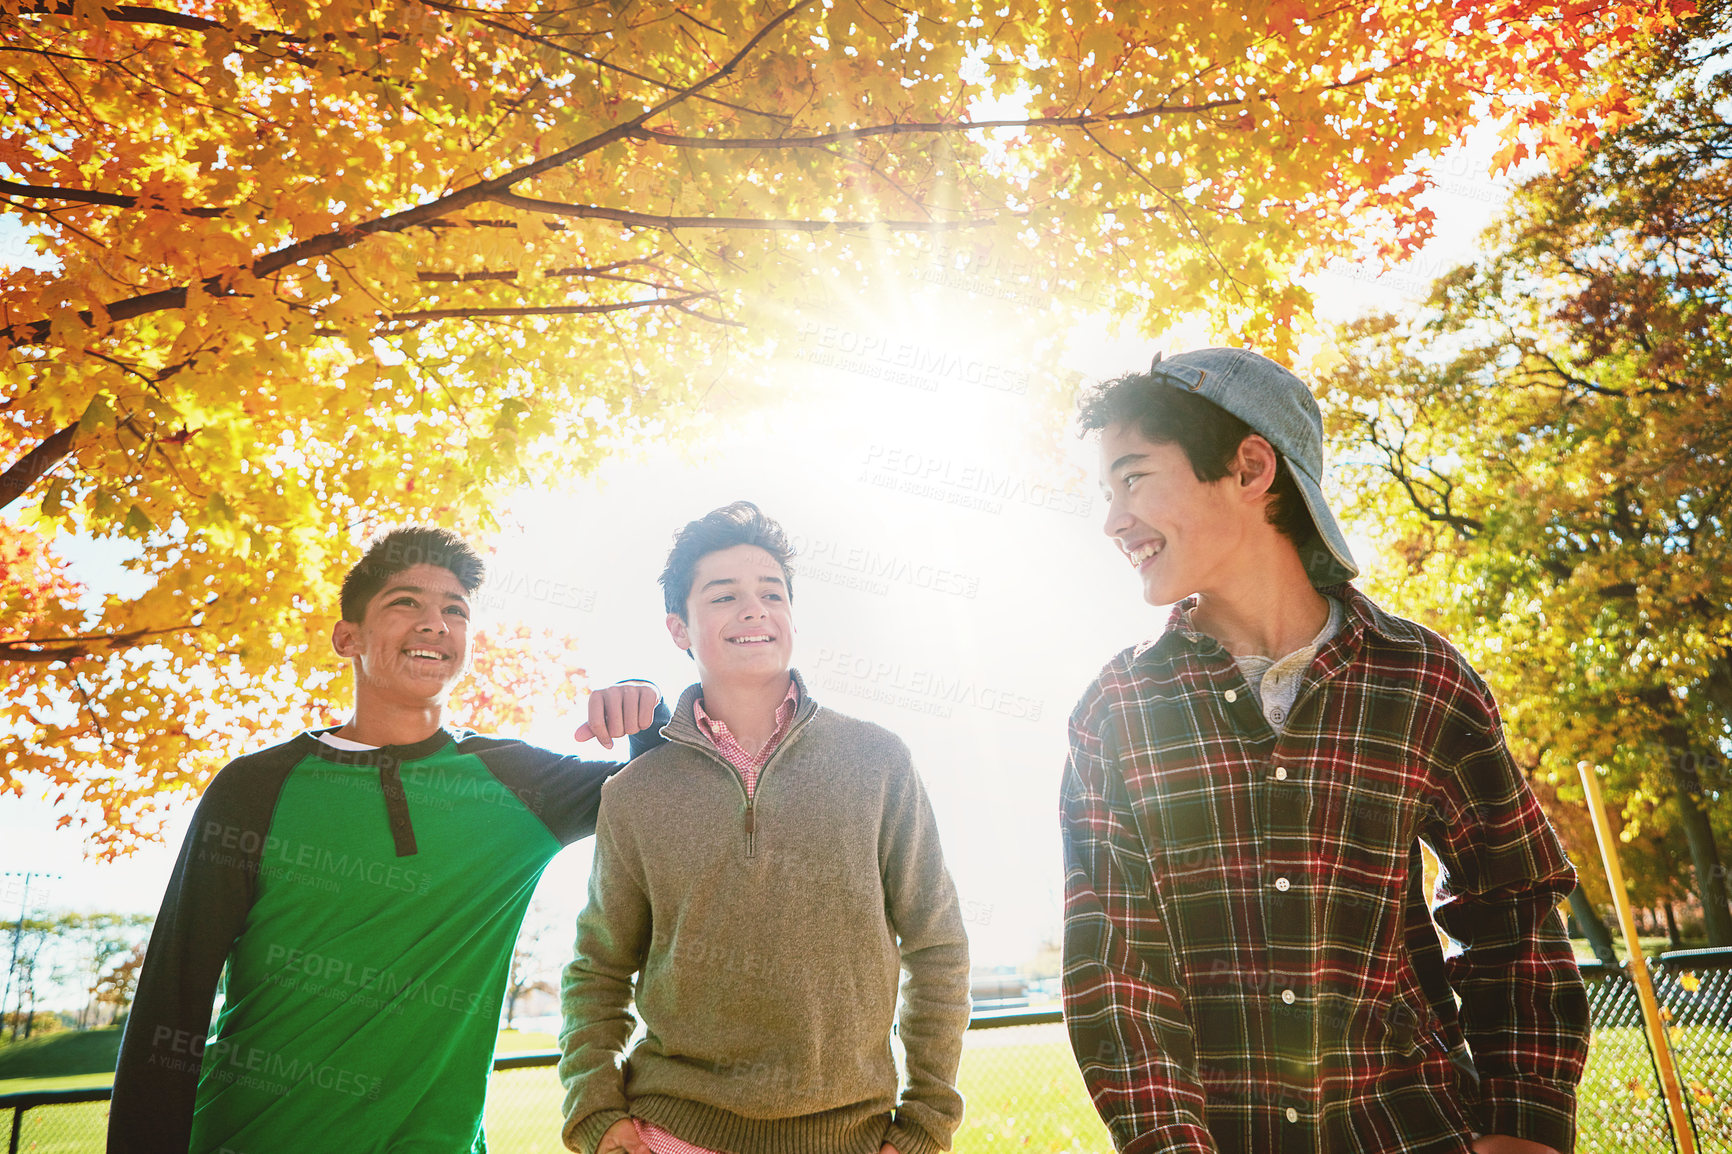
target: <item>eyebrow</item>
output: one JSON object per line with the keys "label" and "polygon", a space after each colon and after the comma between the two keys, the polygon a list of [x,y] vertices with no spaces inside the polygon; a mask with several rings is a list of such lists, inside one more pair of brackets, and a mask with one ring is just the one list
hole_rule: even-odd
{"label": "eyebrow", "polygon": [[1130,464],[1136,463],[1147,459],[1148,454],[1143,452],[1134,452],[1125,454],[1113,462],[1107,471],[1109,476],[1116,473],[1122,468]]}
{"label": "eyebrow", "polygon": [[[400,584],[383,589],[378,596],[384,597],[401,592],[406,592],[424,596],[429,594],[429,590],[423,587],[407,584]],[[447,601],[467,604],[467,598],[464,594],[447,592],[443,594]]]}
{"label": "eyebrow", "polygon": [[[709,580],[700,587],[699,592],[705,592],[715,586],[730,586],[740,584],[736,578],[726,577]],[[780,586],[786,584],[781,577],[766,575],[758,577],[759,583],[769,583]]]}

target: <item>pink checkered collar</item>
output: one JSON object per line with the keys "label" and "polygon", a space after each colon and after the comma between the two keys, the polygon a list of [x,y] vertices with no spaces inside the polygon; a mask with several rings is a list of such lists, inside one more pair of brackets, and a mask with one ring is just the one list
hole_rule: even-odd
{"label": "pink checkered collar", "polygon": [[[726,723],[710,717],[705,710],[701,693],[693,700],[693,716],[700,733],[714,744],[721,745],[724,739],[731,742],[735,740]],[[772,749],[785,734],[799,705],[799,688],[797,680],[791,677],[788,692],[777,708],[775,731],[765,749]]]}

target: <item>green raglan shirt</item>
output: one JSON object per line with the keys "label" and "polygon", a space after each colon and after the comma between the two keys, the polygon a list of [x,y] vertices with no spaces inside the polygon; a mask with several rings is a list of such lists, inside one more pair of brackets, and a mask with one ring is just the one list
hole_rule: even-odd
{"label": "green raglan shirt", "polygon": [[[203,796],[164,899],[122,1045],[110,1121],[109,1150],[252,1154],[294,1150],[458,1154],[485,1149],[481,1119],[502,997],[517,931],[542,870],[561,847],[593,832],[600,784],[619,764],[566,757],[517,741],[443,730],[420,744],[361,751],[338,751],[310,733],[225,766]],[[634,755],[658,743],[665,707],[652,728],[633,740]],[[222,1009],[209,1030],[216,983],[228,962]]]}

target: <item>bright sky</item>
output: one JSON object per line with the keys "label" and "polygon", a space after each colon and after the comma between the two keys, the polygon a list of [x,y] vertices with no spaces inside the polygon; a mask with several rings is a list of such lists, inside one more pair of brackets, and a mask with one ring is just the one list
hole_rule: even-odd
{"label": "bright sky", "polygon": [[[1060,930],[1062,885],[1055,811],[1069,709],[1111,655],[1158,630],[1166,612],[1142,604],[1134,574],[1103,534],[1094,452],[1033,395],[1027,347],[1048,312],[1040,300],[1010,299],[988,269],[981,276],[913,285],[913,296],[886,310],[865,303],[812,315],[805,338],[778,352],[773,379],[785,382],[765,404],[727,405],[698,443],[657,443],[596,473],[519,496],[512,513],[521,530],[500,539],[489,609],[500,622],[523,618],[570,631],[595,686],[626,676],[654,678],[670,699],[693,677],[690,663],[667,638],[656,578],[674,529],[729,500],[749,498],[785,525],[800,549],[795,565],[796,663],[820,702],[892,728],[910,744],[933,800],[979,964],[1018,964]],[[43,799],[0,799],[0,919],[18,917],[24,871],[52,875],[32,881],[30,907],[156,911],[190,807],[169,831],[170,846],[147,848],[117,867],[86,862],[77,836],[53,830],[55,813]],[[1385,275],[1342,263],[1310,284],[1331,320],[1420,300],[1434,277],[1472,255],[1474,239],[1505,199],[1507,185],[1486,175],[1490,140],[1476,137],[1437,165],[1438,238],[1412,262]],[[1066,366],[1090,378],[1113,376],[1199,343],[1196,333],[1118,334],[1104,321],[1069,335]],[[556,858],[537,895],[538,915],[569,925],[582,903],[592,842],[584,842]],[[115,551],[97,542],[75,554],[83,576],[103,590],[118,579]],[[0,267],[21,262],[24,248],[14,219],[0,216]],[[526,737],[565,748],[574,719],[545,718]]]}

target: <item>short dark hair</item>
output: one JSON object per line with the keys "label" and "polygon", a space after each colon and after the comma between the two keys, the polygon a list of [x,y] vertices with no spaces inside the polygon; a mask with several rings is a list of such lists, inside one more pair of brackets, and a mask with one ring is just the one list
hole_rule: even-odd
{"label": "short dark hair", "polygon": [[[1129,373],[1090,389],[1079,401],[1079,424],[1082,434],[1118,425],[1133,426],[1150,443],[1177,445],[1184,453],[1197,479],[1206,483],[1226,478],[1243,439],[1256,432],[1245,422],[1209,400],[1143,373]],[[1318,533],[1283,455],[1276,449],[1277,466],[1265,511],[1266,520],[1301,549]]]}
{"label": "short dark hair", "polygon": [[448,530],[430,526],[406,526],[388,531],[373,540],[360,560],[347,573],[341,586],[340,601],[343,620],[359,624],[371,599],[396,575],[419,564],[430,564],[451,572],[466,593],[472,595],[485,580],[485,563],[476,551],[458,535]]}
{"label": "short dark hair", "polygon": [[687,619],[687,602],[697,565],[705,555],[739,545],[751,545],[764,549],[776,560],[782,571],[790,604],[793,596],[790,562],[795,552],[781,526],[750,501],[735,501],[688,523],[677,532],[659,581],[663,589],[666,611],[677,616],[683,621]]}

